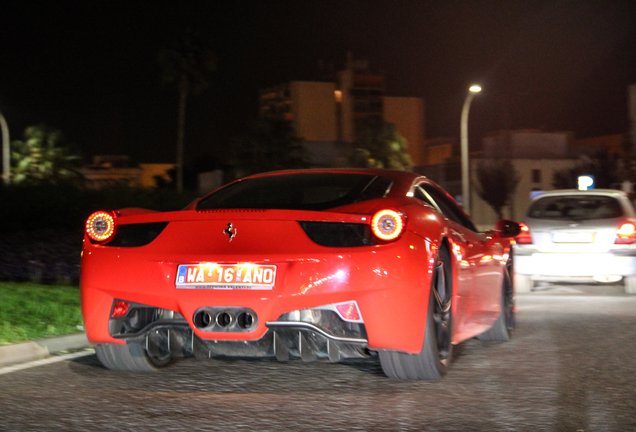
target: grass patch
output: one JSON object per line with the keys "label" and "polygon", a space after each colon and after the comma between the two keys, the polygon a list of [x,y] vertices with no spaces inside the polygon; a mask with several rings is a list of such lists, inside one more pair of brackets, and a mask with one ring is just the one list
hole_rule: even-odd
{"label": "grass patch", "polygon": [[82,320],[80,304],[80,292],[78,287],[42,285],[26,283],[0,282],[0,345],[54,336],[64,335],[78,332],[77,326],[82,325]]}

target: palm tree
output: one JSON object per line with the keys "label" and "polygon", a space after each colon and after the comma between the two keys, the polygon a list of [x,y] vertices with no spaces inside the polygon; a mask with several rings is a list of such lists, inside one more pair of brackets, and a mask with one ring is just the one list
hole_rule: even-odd
{"label": "palm tree", "polygon": [[216,57],[203,42],[201,38],[196,35],[191,31],[187,30],[167,47],[161,50],[159,54],[159,62],[163,68],[162,79],[164,84],[176,84],[179,96],[176,167],[177,175],[177,190],[183,193],[183,164],[184,142],[185,119],[187,96],[196,95],[207,89],[210,83],[210,75],[216,68]]}
{"label": "palm tree", "polygon": [[11,155],[12,165],[10,174],[12,183],[39,183],[43,182],[54,183],[77,180],[82,178],[75,169],[80,161],[80,156],[73,153],[68,146],[63,146],[62,131],[43,125],[26,127],[23,141],[16,140],[11,144],[12,150]]}

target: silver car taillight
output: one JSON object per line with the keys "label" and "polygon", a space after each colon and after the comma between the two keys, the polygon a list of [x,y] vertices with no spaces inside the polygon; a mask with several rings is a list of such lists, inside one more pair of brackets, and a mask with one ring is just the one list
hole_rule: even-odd
{"label": "silver car taillight", "polygon": [[523,223],[519,223],[520,227],[520,233],[519,235],[515,237],[517,244],[532,244],[532,237],[530,233],[529,227],[525,224]]}
{"label": "silver car taillight", "polygon": [[615,244],[631,244],[636,243],[636,226],[630,222],[626,222],[621,225],[617,231],[616,235]]}

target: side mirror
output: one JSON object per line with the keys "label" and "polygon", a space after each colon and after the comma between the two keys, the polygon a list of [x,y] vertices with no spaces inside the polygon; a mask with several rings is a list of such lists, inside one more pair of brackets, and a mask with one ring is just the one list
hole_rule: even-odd
{"label": "side mirror", "polygon": [[510,238],[518,236],[521,232],[521,228],[520,224],[511,220],[501,219],[496,222],[495,229],[496,233],[502,237]]}

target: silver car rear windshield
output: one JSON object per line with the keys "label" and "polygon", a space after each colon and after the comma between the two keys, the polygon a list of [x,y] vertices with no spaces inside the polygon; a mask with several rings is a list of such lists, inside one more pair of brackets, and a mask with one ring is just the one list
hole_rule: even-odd
{"label": "silver car rear windshield", "polygon": [[387,194],[393,183],[391,179],[374,175],[350,173],[296,173],[250,178],[237,182],[219,190],[203,198],[196,206],[196,210],[229,209],[277,209],[300,210],[325,210],[358,202],[383,197]]}
{"label": "silver car rear windshield", "polygon": [[623,216],[624,213],[619,202],[614,198],[608,196],[594,195],[586,195],[582,196],[552,196],[539,199],[532,205],[528,212],[528,217],[536,219],[569,220],[587,220],[617,218]]}

